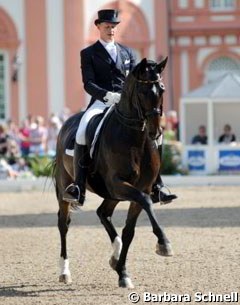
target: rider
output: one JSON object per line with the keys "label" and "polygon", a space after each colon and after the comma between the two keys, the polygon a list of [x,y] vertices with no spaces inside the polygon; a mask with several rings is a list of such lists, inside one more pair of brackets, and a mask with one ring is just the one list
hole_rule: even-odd
{"label": "rider", "polygon": [[[85,132],[87,124],[94,115],[102,113],[105,108],[120,101],[121,93],[125,79],[129,72],[133,69],[136,64],[136,59],[133,50],[114,41],[115,32],[120,21],[118,18],[118,11],[110,9],[98,10],[98,19],[95,20],[95,24],[99,31],[100,38],[96,43],[82,50],[80,54],[81,62],[82,77],[85,91],[91,95],[91,100],[89,105],[80,122],[76,136],[76,141],[74,149],[74,176],[75,182],[67,187],[63,195],[63,199],[68,202],[83,205],[85,199],[86,181],[90,158],[87,146],[86,145]],[[173,194],[167,194],[161,191],[163,184],[159,173],[157,180],[153,186],[152,193],[152,198],[154,202],[159,202],[168,203],[177,197]]]}

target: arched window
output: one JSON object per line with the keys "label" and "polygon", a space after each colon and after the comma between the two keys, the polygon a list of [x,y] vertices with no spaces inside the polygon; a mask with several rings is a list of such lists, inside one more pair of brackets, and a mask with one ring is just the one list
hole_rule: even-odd
{"label": "arched window", "polygon": [[207,83],[211,82],[225,74],[229,73],[233,73],[240,74],[240,61],[235,60],[230,58],[226,56],[222,56],[214,60],[210,63],[206,72],[205,79],[205,83]]}

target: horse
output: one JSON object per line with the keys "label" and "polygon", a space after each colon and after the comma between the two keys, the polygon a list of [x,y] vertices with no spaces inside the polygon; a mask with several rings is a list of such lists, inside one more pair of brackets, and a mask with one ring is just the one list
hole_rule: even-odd
{"label": "horse", "polygon": [[[165,90],[161,75],[167,63],[167,58],[158,63],[145,58],[127,75],[122,92],[120,102],[113,106],[103,125],[89,168],[87,180],[87,189],[104,198],[96,212],[109,236],[114,251],[109,260],[111,268],[118,273],[118,287],[132,288],[134,287],[126,268],[126,260],[129,247],[133,239],[137,219],[143,209],[149,218],[153,231],[157,238],[156,253],[165,256],[173,255],[172,247],[163,230],[158,223],[153,207],[153,203],[150,197],[152,186],[160,170],[160,159],[156,144],[157,139],[161,136],[160,122],[163,111],[163,94]],[[71,283],[71,278],[66,243],[67,234],[71,220],[71,211],[73,207],[67,202],[63,201],[63,193],[65,189],[74,179],[73,159],[65,153],[66,149],[73,146],[78,125],[82,115],[81,112],[70,117],[63,125],[58,135],[56,155],[53,176],[55,184],[56,195],[59,203],[58,224],[61,240],[60,264],[61,270],[59,281],[65,283]],[[122,201],[130,201],[126,222],[120,237],[111,221],[111,217],[117,204]],[[93,138],[91,127],[86,133],[88,139]],[[87,140],[90,150],[91,141]]]}

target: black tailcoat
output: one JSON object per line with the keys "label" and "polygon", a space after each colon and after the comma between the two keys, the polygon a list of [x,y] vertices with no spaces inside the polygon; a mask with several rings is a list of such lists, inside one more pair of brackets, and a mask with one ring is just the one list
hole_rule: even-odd
{"label": "black tailcoat", "polygon": [[117,51],[117,58],[115,63],[107,51],[99,41],[90,46],[82,50],[80,54],[81,61],[82,77],[85,91],[92,96],[90,103],[88,107],[97,99],[105,102],[103,99],[108,91],[121,93],[125,79],[127,75],[133,68],[136,64],[136,58],[133,50],[127,47],[120,44],[116,43]]}

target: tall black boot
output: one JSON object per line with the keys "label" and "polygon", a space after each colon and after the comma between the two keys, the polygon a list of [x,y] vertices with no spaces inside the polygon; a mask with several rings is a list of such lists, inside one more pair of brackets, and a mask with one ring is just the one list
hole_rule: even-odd
{"label": "tall black boot", "polygon": [[78,204],[82,206],[85,200],[86,185],[86,181],[88,172],[88,167],[90,162],[90,158],[87,146],[85,145],[80,145],[76,143],[75,142],[74,153],[74,157],[73,161],[74,167],[74,176],[75,180],[74,183],[69,185],[66,189],[63,195],[63,200],[68,201],[66,202]]}
{"label": "tall black boot", "polygon": [[[161,172],[159,172],[155,182],[154,183],[152,187],[151,198],[153,202],[154,203],[161,202],[159,203],[165,204],[169,203],[173,200],[177,198],[178,197],[174,194],[170,194],[172,193],[167,194],[161,190],[165,187],[164,186],[160,173]],[[162,162],[162,145],[159,145],[158,148],[160,159]]]}

